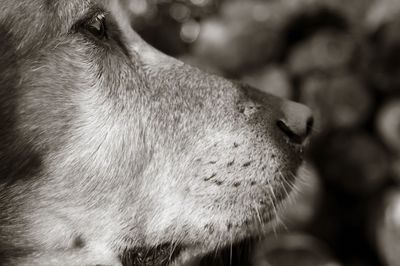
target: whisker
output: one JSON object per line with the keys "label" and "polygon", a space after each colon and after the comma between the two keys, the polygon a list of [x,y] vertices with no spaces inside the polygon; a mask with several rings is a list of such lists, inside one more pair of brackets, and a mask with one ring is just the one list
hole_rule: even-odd
{"label": "whisker", "polygon": [[[289,187],[291,191],[293,191],[295,186],[293,183],[291,183],[284,178],[282,178],[282,181]],[[288,193],[291,194],[293,193]]]}
{"label": "whisker", "polygon": [[[291,187],[291,189],[297,193],[299,193],[301,191],[297,185],[296,186],[296,182],[292,183],[291,183],[287,181],[286,180],[287,184]],[[295,176],[292,172],[288,173],[293,176],[292,177],[296,180],[296,174]]]}
{"label": "whisker", "polygon": [[277,232],[278,224],[276,224],[280,218],[277,210],[275,200],[276,198],[274,193],[272,187],[270,187],[272,194],[270,198],[274,215],[275,219],[274,223],[272,224],[272,228],[274,232],[274,235],[277,235]]}
{"label": "whisker", "polygon": [[262,221],[261,216],[258,209],[256,202],[253,201],[254,205],[254,208],[256,212],[257,218],[259,222],[260,227],[262,227],[263,222]]}
{"label": "whisker", "polygon": [[[284,177],[282,173],[281,172],[280,170],[279,173],[280,178],[282,181],[283,182],[286,184],[287,182]],[[286,188],[285,184],[283,187],[283,188],[285,195],[286,198],[289,197],[289,193],[290,194]]]}
{"label": "whisker", "polygon": [[175,241],[172,245],[170,250],[169,261],[171,261],[174,253],[176,250],[176,249],[180,243],[181,241],[182,240],[179,240]]}
{"label": "whisker", "polygon": [[276,220],[278,221],[276,221],[277,227],[282,228],[283,228],[283,229],[285,232],[289,232],[289,229],[285,223],[285,222],[282,218],[281,219],[278,215]]}

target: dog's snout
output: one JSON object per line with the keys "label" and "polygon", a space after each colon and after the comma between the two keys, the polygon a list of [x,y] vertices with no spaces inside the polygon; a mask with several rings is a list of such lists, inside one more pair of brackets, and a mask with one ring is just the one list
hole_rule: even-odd
{"label": "dog's snout", "polygon": [[313,126],[314,120],[311,110],[307,107],[301,104],[293,102],[288,101],[283,104],[282,108],[283,114],[282,118],[278,119],[277,124],[278,128],[289,138],[291,142],[298,144],[302,144],[307,138],[311,134]]}

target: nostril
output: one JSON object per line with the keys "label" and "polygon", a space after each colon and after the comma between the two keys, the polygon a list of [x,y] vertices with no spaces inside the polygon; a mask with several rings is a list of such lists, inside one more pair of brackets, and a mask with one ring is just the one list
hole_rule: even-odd
{"label": "nostril", "polygon": [[293,142],[299,144],[301,144],[304,138],[302,136],[298,135],[291,129],[290,128],[284,121],[280,120],[278,120],[277,123],[278,128],[284,133],[285,133],[288,138]]}
{"label": "nostril", "polygon": [[295,120],[291,120],[287,121],[284,119],[280,119],[277,121],[277,125],[280,130],[290,139],[290,141],[296,144],[302,144],[307,137],[311,135],[312,129],[313,131],[314,120],[312,116],[311,116],[305,120],[303,122]]}

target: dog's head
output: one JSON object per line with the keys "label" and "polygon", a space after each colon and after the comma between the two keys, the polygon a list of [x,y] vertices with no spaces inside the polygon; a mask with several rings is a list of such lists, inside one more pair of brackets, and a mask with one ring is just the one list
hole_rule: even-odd
{"label": "dog's head", "polygon": [[[138,254],[144,249],[157,248],[156,258],[163,261],[181,250],[192,249],[206,252],[235,241],[262,233],[269,222],[274,219],[276,207],[289,191],[299,165],[303,147],[312,125],[311,112],[304,106],[264,94],[252,88],[208,74],[160,53],[147,44],[131,29],[127,16],[116,1],[48,0],[24,1],[3,0],[1,4],[0,25],[0,138],[0,208],[0,256],[17,263],[51,261],[59,263],[72,260],[65,265],[117,264],[124,250],[135,250],[132,260],[147,260]],[[166,253],[163,247],[173,248]]]}

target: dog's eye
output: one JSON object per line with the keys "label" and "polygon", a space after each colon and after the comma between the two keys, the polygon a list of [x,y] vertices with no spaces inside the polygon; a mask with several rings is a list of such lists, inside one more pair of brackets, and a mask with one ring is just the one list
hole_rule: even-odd
{"label": "dog's eye", "polygon": [[99,14],[85,23],[84,24],[84,29],[89,33],[101,40],[107,38],[106,18],[104,14]]}

